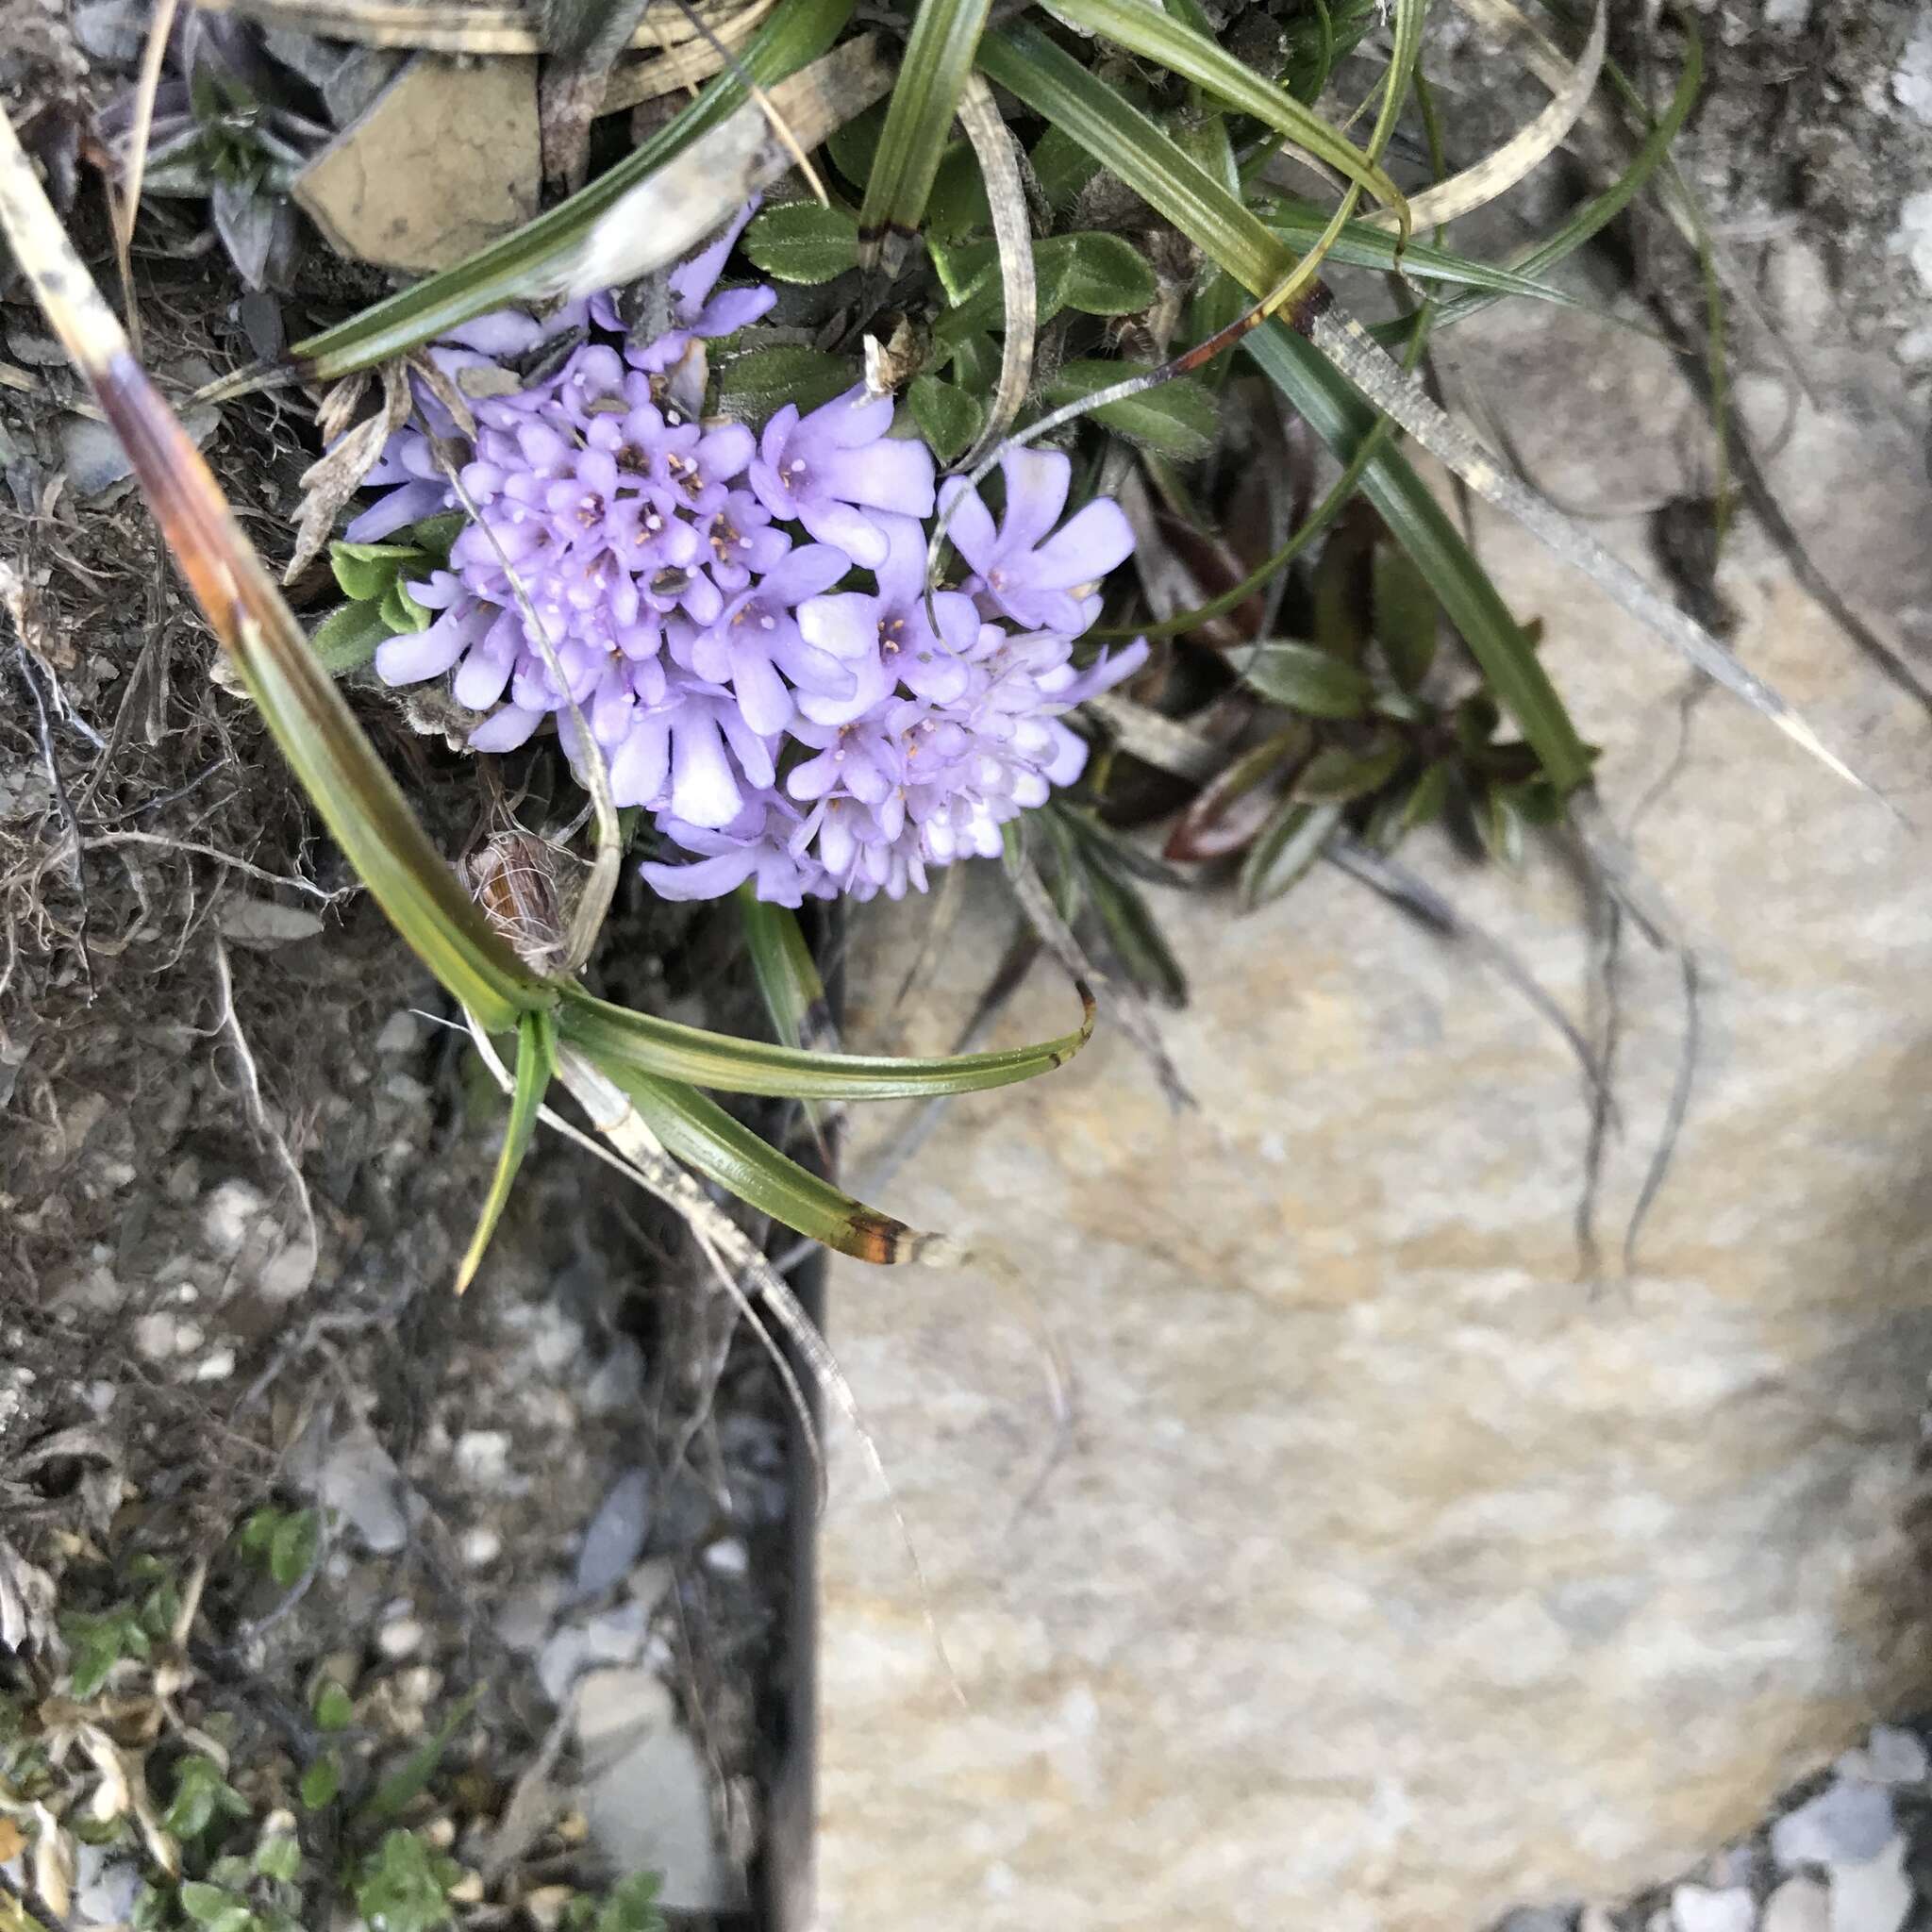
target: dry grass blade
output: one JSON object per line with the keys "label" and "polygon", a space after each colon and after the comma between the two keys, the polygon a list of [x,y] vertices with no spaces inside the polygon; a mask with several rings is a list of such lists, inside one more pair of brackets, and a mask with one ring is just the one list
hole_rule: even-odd
{"label": "dry grass blade", "polygon": [[979,436],[959,462],[969,470],[998,441],[1018,415],[1031,385],[1037,333],[1037,291],[1029,225],[1015,141],[1007,127],[984,76],[975,72],[969,76],[957,116],[972,145],[982,173],[998,250],[1005,316],[1002,356],[997,385]]}
{"label": "dry grass blade", "polygon": [[114,240],[129,336],[138,357],[142,341],[138,307],[132,281],[131,250],[145,171],[155,100],[179,0],[158,0],[151,19],[137,81],[134,116],[129,138],[126,178],[113,210]]}
{"label": "dry grass blade", "polygon": [[1307,332],[1314,345],[1361,393],[1477,494],[1523,525],[1563,561],[1591,578],[1624,608],[1674,647],[1693,667],[1760,711],[1785,734],[1846,781],[1867,791],[1873,789],[1823,741],[1806,720],[1775,691],[1740,664],[1709,632],[1547,500],[1507,473],[1471,432],[1451,418],[1393,362],[1356,319],[1335,308],[1315,314]]}
{"label": "dry grass blade", "polygon": [[[1417,195],[1409,203],[1409,217],[1417,227],[1444,224],[1489,204],[1525,178],[1561,145],[1588,107],[1601,74],[1606,48],[1607,18],[1606,0],[1597,0],[1587,43],[1574,66],[1560,67],[1553,76],[1543,66],[1538,72],[1554,90],[1552,100],[1534,120],[1481,161]],[[1382,208],[1365,218],[1373,225],[1387,227],[1398,226],[1396,211]]]}
{"label": "dry grass blade", "polygon": [[291,584],[325,547],[340,514],[379,459],[387,443],[408,419],[413,403],[406,373],[394,362],[383,367],[383,404],[375,413],[342,435],[301,477],[302,499],[295,543],[281,581]]}
{"label": "dry grass blade", "polygon": [[[233,11],[262,25],[309,33],[361,45],[480,56],[529,56],[548,51],[531,7],[452,0],[199,0],[211,11]],[[632,47],[648,48],[697,38],[697,29],[673,21],[658,25],[645,20],[625,37]],[[704,9],[723,28],[739,9],[726,4]]]}
{"label": "dry grass blade", "polygon": [[566,299],[599,292],[675,261],[720,227],[746,201],[791,171],[799,158],[884,95],[891,88],[894,71],[873,36],[860,35],[737,110],[614,202],[550,278],[547,292]]}
{"label": "dry grass blade", "polygon": [[[662,50],[658,55],[611,69],[599,111],[606,116],[688,88],[723,71],[750,39],[778,0],[752,0],[752,4],[735,11],[697,42],[666,35],[659,43]],[[656,32],[649,10],[644,22],[645,31]]]}

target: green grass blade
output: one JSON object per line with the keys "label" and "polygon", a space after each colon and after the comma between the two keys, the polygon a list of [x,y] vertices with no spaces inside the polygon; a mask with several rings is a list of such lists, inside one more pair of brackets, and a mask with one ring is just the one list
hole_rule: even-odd
{"label": "green grass blade", "polygon": [[1399,188],[1381,167],[1309,108],[1248,67],[1217,41],[1140,0],[1053,0],[1050,11],[1072,27],[1111,41],[1183,76],[1225,104],[1258,120],[1296,146],[1322,160],[1390,208],[1402,211],[1407,205]]}
{"label": "green grass blade", "polygon": [[[1329,248],[1330,258],[1349,266],[1388,272],[1401,270],[1419,282],[1434,282],[1491,293],[1500,297],[1522,297],[1597,312],[1594,306],[1524,272],[1488,263],[1455,251],[1417,242],[1398,250],[1395,239],[1361,221],[1348,223]],[[1268,229],[1296,247],[1319,238],[1329,218],[1312,205],[1271,196],[1258,209]]]}
{"label": "green grass blade", "polygon": [[[325,381],[405,353],[468,321],[530,294],[575,253],[595,225],[622,196],[736,111],[746,100],[744,86],[729,70],[710,82],[687,108],[628,156],[561,204],[451,269],[440,273],[293,346],[291,357],[306,375]],[[739,58],[742,69],[762,87],[797,72],[830,48],[851,14],[853,0],[785,0]]]}
{"label": "green grass blade", "polygon": [[860,265],[895,274],[921,223],[988,15],[991,0],[921,0],[875,152],[859,217]]}
{"label": "green grass blade", "polygon": [[[1074,140],[1257,296],[1280,285],[1293,265],[1290,250],[1131,104],[1024,22],[987,34],[980,59],[991,76]],[[1525,637],[1446,515],[1398,451],[1385,447],[1362,470],[1362,488],[1430,582],[1495,690],[1559,789],[1569,789],[1589,774],[1590,756]],[[1375,422],[1375,412],[1309,343],[1279,322],[1270,322],[1245,339],[1249,352],[1344,464]]]}
{"label": "green grass blade", "polygon": [[780,1153],[703,1094],[680,1082],[659,1079],[625,1067],[606,1065],[606,1074],[622,1089],[665,1150],[745,1202],[802,1235],[859,1259],[883,1264],[911,1259],[926,1240],[904,1224],[860,1203]]}
{"label": "green grass blade", "polygon": [[457,1293],[463,1292],[473,1281],[508,1201],[517,1174],[529,1146],[555,1063],[555,1030],[547,1012],[525,1013],[519,1024],[515,1080],[504,1142],[473,1238],[460,1264],[455,1285]]}
{"label": "green grass blade", "polygon": [[756,981],[780,1043],[792,1050],[807,1049],[824,1040],[832,1030],[825,989],[795,912],[758,899],[748,885],[739,890],[738,904]]}
{"label": "green grass blade", "polygon": [[[1511,714],[1555,785],[1565,791],[1588,777],[1591,757],[1523,630],[1434,495],[1400,456],[1389,450],[1363,468],[1360,486],[1400,544],[1419,568],[1475,658],[1496,699]],[[1247,338],[1246,351],[1340,459],[1343,460],[1374,429],[1378,415],[1303,337],[1272,323]]]}
{"label": "green grass blade", "polygon": [[1056,1040],[1020,1048],[949,1057],[913,1058],[820,1053],[717,1034],[618,1008],[573,987],[565,989],[558,1018],[559,1035],[576,1045],[613,1079],[639,1074],[730,1092],[811,1100],[864,1101],[955,1094],[1012,1085],[1050,1071],[1074,1057],[1090,1039],[1095,1018],[1091,995],[1082,990],[1086,1011],[1079,1030]]}

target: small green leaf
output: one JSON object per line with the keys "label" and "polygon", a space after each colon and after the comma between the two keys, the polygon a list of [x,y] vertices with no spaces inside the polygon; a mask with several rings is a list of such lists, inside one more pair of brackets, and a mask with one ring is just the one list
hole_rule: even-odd
{"label": "small green leaf", "polygon": [[1451,766],[1440,760],[1430,764],[1417,780],[1403,807],[1397,828],[1403,833],[1432,822],[1440,816],[1447,801],[1451,779]]}
{"label": "small green leaf", "polygon": [[357,1815],[358,1824],[369,1824],[384,1823],[399,1815],[427,1785],[452,1741],[480,1702],[484,1687],[478,1684],[460,1699],[437,1730],[393,1772],[384,1777]]}
{"label": "small green leaf", "polygon": [[1109,316],[1141,312],[1153,305],[1158,291],[1156,275],[1141,252],[1120,236],[1093,231],[1061,238],[1069,246],[1073,269],[1064,295],[1066,305],[1088,314]]}
{"label": "small green leaf", "polygon": [[1185,972],[1138,888],[1098,866],[1089,866],[1085,874],[1086,889],[1117,958],[1127,974],[1141,989],[1174,1008],[1187,1005],[1188,983]]}
{"label": "small green leaf", "polygon": [[433,613],[411,596],[399,577],[391,584],[380,599],[379,614],[393,634],[425,631],[434,620]]}
{"label": "small green leaf", "polygon": [[724,364],[720,375],[718,408],[724,416],[755,425],[761,425],[784,404],[792,403],[804,413],[847,391],[860,378],[858,360],[802,345],[773,345],[734,357]]}
{"label": "small green leaf", "polygon": [[338,584],[347,597],[358,601],[379,599],[395,580],[404,566],[426,562],[424,553],[413,546],[375,542],[364,543],[335,541],[329,546],[331,567]]}
{"label": "small green leaf", "polygon": [[341,1787],[341,1773],[339,1764],[333,1753],[325,1753],[311,1763],[301,1778],[299,1792],[303,1807],[311,1811],[323,1808],[332,1803],[338,1794]]}
{"label": "small green leaf", "polygon": [[269,1546],[268,1566],[273,1580],[283,1589],[291,1589],[308,1572],[315,1558],[319,1540],[320,1519],[315,1510],[291,1512],[278,1524]]}
{"label": "small green leaf", "polygon": [[853,186],[863,192],[871,174],[889,104],[882,100],[849,121],[829,137],[826,144],[839,170]]}
{"label": "small green leaf", "polygon": [[1339,805],[1307,805],[1291,799],[1257,838],[1242,866],[1240,892],[1244,906],[1251,909],[1284,894],[1311,868],[1342,815]]}
{"label": "small green leaf", "polygon": [[295,1837],[289,1832],[277,1832],[264,1836],[257,1847],[252,1861],[254,1871],[262,1876],[291,1884],[299,1875],[302,1863],[301,1848]]}
{"label": "small green leaf", "polygon": [[945,467],[974,443],[986,415],[980,401],[959,386],[928,375],[920,375],[911,381],[906,394],[907,405],[916,425],[941,465]]}
{"label": "small green leaf", "polygon": [[177,1898],[183,1911],[197,1924],[211,1925],[237,1903],[232,1893],[217,1886],[199,1881],[189,1880],[182,1883],[178,1890]]}
{"label": "small green leaf", "polygon": [[341,676],[370,664],[378,646],[394,633],[384,618],[379,605],[373,602],[349,602],[326,616],[311,634],[310,643],[330,676]]}
{"label": "small green leaf", "polygon": [[1334,744],[1320,751],[1303,769],[1291,788],[1291,797],[1307,804],[1344,804],[1374,792],[1392,775],[1407,754],[1400,741],[1391,741],[1363,752]]}
{"label": "small green leaf", "polygon": [[341,1684],[330,1679],[320,1685],[313,1701],[313,1715],[318,1727],[325,1732],[338,1732],[347,1727],[353,1719],[354,1707],[349,1692]]}
{"label": "small green leaf", "polygon": [[982,171],[969,142],[962,139],[952,142],[944,152],[928,198],[924,225],[929,245],[935,240],[956,240],[991,229],[991,216]]}
{"label": "small green leaf", "polygon": [[808,285],[825,283],[857,266],[858,232],[856,220],[842,208],[823,206],[812,200],[796,200],[763,208],[747,228],[741,245],[750,261],[779,281]]}
{"label": "small green leaf", "polygon": [[1242,680],[1271,701],[1310,717],[1340,720],[1360,717],[1374,692],[1369,680],[1358,669],[1326,651],[1294,641],[1269,641],[1232,657]]}
{"label": "small green leaf", "polygon": [[1048,206],[1057,212],[1066,210],[1100,171],[1100,165],[1078,142],[1058,126],[1050,125],[1029,156],[1032,170]]}
{"label": "small green leaf", "polygon": [[[1211,393],[1193,377],[1182,376],[1124,400],[1103,406],[1094,412],[1096,420],[1123,438],[1181,461],[1204,457],[1212,446],[1216,430],[1216,407]],[[1057,407],[1081,399],[1136,374],[1148,372],[1150,365],[1121,359],[1073,360],[1063,365],[1043,391],[1047,401]]]}
{"label": "small green leaf", "polygon": [[1377,546],[1374,559],[1372,587],[1373,626],[1375,642],[1396,681],[1407,691],[1414,691],[1422,686],[1434,660],[1438,640],[1440,607],[1426,578],[1408,555],[1398,547],[1385,543]]}

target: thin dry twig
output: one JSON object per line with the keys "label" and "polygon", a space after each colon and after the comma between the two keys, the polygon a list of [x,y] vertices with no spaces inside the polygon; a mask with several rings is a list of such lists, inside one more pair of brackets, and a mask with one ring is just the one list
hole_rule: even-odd
{"label": "thin dry twig", "polygon": [[125,321],[133,355],[141,358],[142,341],[131,265],[131,248],[143,182],[152,126],[153,111],[167,47],[179,0],[157,0],[139,72],[127,158],[127,177],[122,195],[113,207],[113,229],[117,264],[123,288]]}
{"label": "thin dry twig", "polygon": [[299,1286],[306,1288],[319,1261],[319,1234],[309,1192],[299,1165],[286,1139],[271,1121],[261,1090],[258,1065],[235,1008],[232,980],[225,945],[218,934],[210,941],[220,1009],[217,1024],[227,1034],[240,1070],[244,1111],[258,1138],[267,1146],[289,1181],[302,1222],[307,1253]]}

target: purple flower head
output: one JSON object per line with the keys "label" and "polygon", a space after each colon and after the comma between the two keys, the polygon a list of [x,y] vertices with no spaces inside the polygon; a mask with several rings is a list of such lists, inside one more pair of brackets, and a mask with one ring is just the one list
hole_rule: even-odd
{"label": "purple flower head", "polygon": [[890,511],[920,518],[930,513],[934,502],[932,457],[922,443],[888,439],[894,410],[891,396],[869,396],[862,386],[853,390],[804,416],[790,403],[774,414],[762,433],[758,458],[748,466],[751,487],[774,518],[801,523],[815,540],[842,548],[857,565],[874,570],[887,558],[888,540],[883,519],[867,511]]}
{"label": "purple flower head", "polygon": [[[745,884],[772,902],[924,891],[931,867],[1000,851],[1005,824],[1079,775],[1088,749],[1064,714],[1137,668],[1145,644],[1076,667],[1073,641],[1098,611],[1097,583],[1132,547],[1124,517],[1111,502],[1092,502],[1062,523],[1072,471],[1066,457],[1022,452],[1006,458],[1006,508],[998,524],[961,481],[947,483],[951,536],[973,573],[961,587],[925,590],[935,469],[923,444],[891,439],[892,401],[857,390],[808,414],[780,408],[757,440],[745,426],[705,420],[703,339],[741,327],[769,307],[769,291],[716,289],[741,221],[670,277],[674,326],[655,343],[620,345],[615,305],[600,297],[547,319],[483,317],[431,352],[470,395],[475,426],[458,474],[475,516],[451,542],[446,562],[407,584],[429,623],[378,647],[377,673],[392,685],[446,677],[458,702],[482,715],[470,739],[475,750],[508,751],[550,724],[580,778],[595,748],[619,805],[642,808],[690,864],[646,863],[643,875],[668,898],[713,897]],[[382,493],[349,527],[354,540],[384,539],[459,504],[428,436],[411,427],[393,437],[370,479]],[[434,434],[456,439],[456,425],[425,406]],[[499,358],[540,372],[525,383]]]}
{"label": "purple flower head", "polygon": [[1095,499],[1054,533],[1068,496],[1072,465],[1063,453],[1019,449],[1005,457],[1001,466],[1006,484],[1006,514],[997,528],[982,501],[962,478],[948,479],[940,498],[947,536],[975,574],[968,588],[983,592],[995,610],[1024,628],[1075,635],[1087,628],[1098,609],[1089,591],[1131,553],[1135,540],[1124,514],[1111,499]]}

